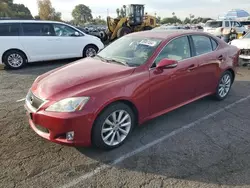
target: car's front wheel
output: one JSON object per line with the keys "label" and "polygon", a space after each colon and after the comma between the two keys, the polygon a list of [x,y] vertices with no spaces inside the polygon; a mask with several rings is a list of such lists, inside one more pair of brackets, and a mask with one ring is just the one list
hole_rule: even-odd
{"label": "car's front wheel", "polygon": [[97,54],[98,50],[98,48],[94,45],[88,45],[84,48],[83,53],[83,57],[93,57]]}
{"label": "car's front wheel", "polygon": [[27,62],[27,60],[24,53],[21,52],[16,50],[12,50],[7,52],[6,52],[3,57],[3,61],[6,66],[11,69],[19,69],[23,67]]}
{"label": "car's front wheel", "polygon": [[220,79],[217,87],[215,96],[217,100],[224,100],[228,95],[232,85],[233,81],[233,77],[231,72],[229,71],[225,71],[227,72],[224,72]]}
{"label": "car's front wheel", "polygon": [[133,111],[130,107],[123,103],[114,103],[106,108],[99,116],[95,122],[92,132],[92,140],[93,144],[99,148],[104,149],[113,149],[118,147],[123,144],[130,134],[134,126],[135,122],[135,116]]}

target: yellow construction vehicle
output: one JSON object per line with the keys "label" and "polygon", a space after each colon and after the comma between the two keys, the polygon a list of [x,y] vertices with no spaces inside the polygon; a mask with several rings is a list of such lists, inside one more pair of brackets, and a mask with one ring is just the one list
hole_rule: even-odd
{"label": "yellow construction vehicle", "polygon": [[139,31],[150,30],[156,27],[156,17],[145,14],[144,13],[144,5],[140,4],[132,4],[125,6],[126,8],[126,16],[124,17],[112,18],[108,16],[107,19],[107,23],[108,29],[107,29],[105,38],[109,41],[112,41],[125,35],[130,33]]}

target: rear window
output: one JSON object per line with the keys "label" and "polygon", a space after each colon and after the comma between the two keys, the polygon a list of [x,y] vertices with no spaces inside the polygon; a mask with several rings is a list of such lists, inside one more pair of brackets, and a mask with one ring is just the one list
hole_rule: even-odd
{"label": "rear window", "polygon": [[214,28],[222,27],[222,21],[209,21],[211,22],[207,22],[205,25],[205,27],[209,27]]}
{"label": "rear window", "polygon": [[0,24],[0,36],[19,36],[19,28],[20,24],[18,23],[3,23],[5,24]]}

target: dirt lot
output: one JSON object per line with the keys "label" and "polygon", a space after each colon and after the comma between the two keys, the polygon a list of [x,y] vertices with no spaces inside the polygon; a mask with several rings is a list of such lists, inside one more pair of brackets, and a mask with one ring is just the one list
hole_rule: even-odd
{"label": "dirt lot", "polygon": [[17,187],[25,188],[30,187],[87,187],[143,187],[147,188],[170,187],[250,187],[250,76],[250,71],[246,68],[240,70],[229,97],[224,102],[217,102],[208,97],[151,121],[136,129],[126,144],[115,150],[106,152],[90,148],[76,148],[63,146],[49,142],[38,136],[29,128],[25,114],[23,102],[15,102],[25,97],[27,91],[36,77],[40,74],[66,63],[51,62],[33,65],[18,71],[0,70],[0,135],[0,187],[6,188]]}

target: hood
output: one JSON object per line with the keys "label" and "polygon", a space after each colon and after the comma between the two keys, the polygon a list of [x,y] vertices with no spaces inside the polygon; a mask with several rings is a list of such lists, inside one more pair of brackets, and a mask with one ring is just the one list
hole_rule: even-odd
{"label": "hood", "polygon": [[231,45],[233,45],[240,49],[250,49],[250,39],[249,38],[243,39],[245,38],[241,39],[236,39],[231,42]]}
{"label": "hood", "polygon": [[91,58],[87,58],[80,60],[57,69],[51,71],[37,78],[32,87],[32,92],[37,96],[41,98],[49,100],[52,98],[56,98],[60,96],[67,97],[77,96],[77,94],[80,94],[89,89],[114,81],[118,80],[129,75],[133,73],[134,67],[129,67],[117,64],[103,62],[103,61]]}

